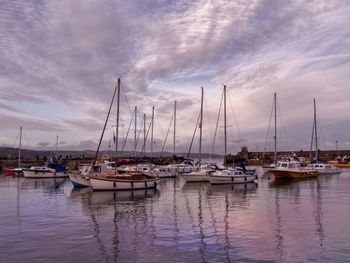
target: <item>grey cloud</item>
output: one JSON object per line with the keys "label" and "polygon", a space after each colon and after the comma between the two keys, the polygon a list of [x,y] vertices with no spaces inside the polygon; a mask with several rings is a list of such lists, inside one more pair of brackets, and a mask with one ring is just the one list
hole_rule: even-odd
{"label": "grey cloud", "polygon": [[[142,1],[115,1],[57,1],[41,3],[6,1],[0,12],[0,97],[11,114],[0,116],[0,120],[8,123],[7,129],[16,128],[22,123],[29,129],[50,131],[65,130],[100,131],[105,117],[117,77],[122,76],[122,82],[129,99],[129,106],[124,103],[122,110],[123,122],[127,125],[131,109],[136,105],[149,117],[152,105],[156,106],[157,118],[163,128],[167,126],[172,114],[174,99],[178,101],[179,118],[183,121],[183,133],[179,128],[179,136],[187,137],[191,133],[199,110],[197,106],[200,99],[182,95],[178,90],[160,91],[159,81],[187,84],[210,81],[219,85],[226,83],[235,96],[245,100],[244,105],[237,100],[240,126],[245,137],[264,137],[273,92],[278,91],[281,110],[285,118],[288,132],[292,133],[301,131],[293,127],[307,127],[310,121],[311,100],[316,95],[324,120],[334,120],[333,126],[349,129],[347,125],[338,124],[347,121],[346,116],[338,113],[348,108],[347,102],[349,77],[350,51],[348,46],[349,38],[349,9],[347,1],[296,1],[287,3],[282,1],[202,1],[193,2],[183,1]],[[16,110],[15,104],[24,101],[45,104],[56,100],[80,113],[73,117],[61,116],[59,124],[33,117],[29,118]],[[216,113],[213,106],[208,114],[210,120],[216,119]]]}
{"label": "grey cloud", "polygon": [[24,118],[26,119],[16,116],[12,116],[8,115],[0,114],[0,121],[1,123],[5,123],[7,124],[1,128],[5,130],[18,129],[19,126],[23,126],[26,130],[47,131],[52,132],[57,132],[66,130],[66,128],[59,124],[58,123],[46,120],[35,119],[31,118]]}
{"label": "grey cloud", "polygon": [[50,143],[48,142],[39,142],[37,145],[41,147],[46,147],[50,145]]}

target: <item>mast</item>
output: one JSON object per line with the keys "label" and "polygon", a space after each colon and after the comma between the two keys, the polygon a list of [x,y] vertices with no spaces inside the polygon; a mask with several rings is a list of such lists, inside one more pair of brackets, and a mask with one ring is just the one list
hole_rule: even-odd
{"label": "mast", "polygon": [[135,127],[133,128],[135,128],[134,135],[134,156],[136,156],[137,140],[137,106],[135,106],[134,115],[135,113],[135,124],[134,122]]}
{"label": "mast", "polygon": [[226,85],[224,85],[224,152],[225,150],[224,155],[224,165],[226,165],[227,161],[226,162],[227,154],[227,124],[226,107]]}
{"label": "mast", "polygon": [[315,145],[316,149],[315,150],[315,155],[316,161],[317,163],[319,158],[318,153],[318,144],[317,129],[317,123],[316,108],[316,102],[314,97],[313,101],[314,99],[314,123],[315,139]]}
{"label": "mast", "polygon": [[336,154],[338,151],[338,140],[336,140]]}
{"label": "mast", "polygon": [[200,121],[199,126],[200,130],[199,147],[199,166],[201,162],[202,143],[202,133],[203,117],[203,99],[204,91],[202,86],[201,89],[201,106]]}
{"label": "mast", "polygon": [[20,126],[20,133],[19,142],[19,146],[18,161],[18,168],[20,168],[21,160],[21,147],[22,133],[22,126]]}
{"label": "mast", "polygon": [[58,150],[58,142],[59,136],[56,136],[56,149],[57,161],[59,159]]}
{"label": "mast", "polygon": [[144,141],[143,145],[144,155],[146,154],[146,115],[145,112],[143,117],[144,119]]}
{"label": "mast", "polygon": [[153,139],[154,123],[154,107],[155,109],[154,105],[152,108],[152,112],[151,127],[151,158],[153,158]]}
{"label": "mast", "polygon": [[274,163],[276,166],[277,162],[277,100],[276,93],[274,93],[274,114],[275,112],[274,119]]}
{"label": "mast", "polygon": [[119,133],[118,135],[119,129],[119,120],[120,102],[120,85],[121,81],[119,77],[118,79],[117,90],[117,108],[116,125],[116,132],[115,149],[116,150],[115,157],[115,174],[117,174],[117,167],[118,149],[118,143]]}
{"label": "mast", "polygon": [[176,109],[177,103],[175,99],[174,108],[174,131],[173,146],[173,154],[175,157],[176,147]]}

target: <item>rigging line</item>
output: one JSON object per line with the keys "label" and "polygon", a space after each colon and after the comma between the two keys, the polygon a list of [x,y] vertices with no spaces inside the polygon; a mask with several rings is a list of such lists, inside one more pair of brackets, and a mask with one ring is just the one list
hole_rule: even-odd
{"label": "rigging line", "polygon": [[164,149],[168,136],[168,135],[170,131],[171,126],[174,118],[174,114],[173,114],[170,122],[169,125],[166,135],[162,148],[160,156],[161,158],[164,150]]}
{"label": "rigging line", "polygon": [[286,133],[284,122],[282,116],[280,108],[278,102],[277,104],[278,112],[280,116],[280,121],[281,119],[283,133],[285,137],[286,143],[286,150],[289,150],[290,149],[288,143],[288,139]]}
{"label": "rigging line", "polygon": [[211,152],[210,155],[210,160],[212,157],[212,153],[213,155],[215,145],[217,130],[218,130],[218,126],[221,113],[222,106],[224,94],[224,90],[222,93],[219,109],[216,125],[214,135],[212,146]]}
{"label": "rigging line", "polygon": [[240,142],[243,142],[239,126],[237,120],[236,115],[233,109],[233,105],[231,101],[231,99],[228,91],[227,93],[230,104],[232,113],[233,113],[233,117],[234,117],[235,124],[237,128],[238,135]]}
{"label": "rigging line", "polygon": [[263,155],[262,158],[262,163],[260,164],[263,164],[266,151],[266,148],[268,140],[269,133],[271,125],[272,117],[274,106],[275,100],[273,100],[273,102],[271,110],[269,122],[267,131],[265,140],[264,149]]}
{"label": "rigging line", "polygon": [[125,96],[129,111],[130,116],[131,115],[133,111],[131,108],[130,103],[129,105],[129,101],[124,88],[124,84],[122,82],[121,84],[121,88],[124,95]]}
{"label": "rigging line", "polygon": [[[147,142],[148,135],[151,127],[152,121],[151,119],[150,122],[146,135],[146,139],[145,137],[146,141]],[[143,145],[141,152],[141,156],[144,152],[144,149],[146,145]]]}
{"label": "rigging line", "polygon": [[19,133],[18,133],[14,143],[12,147],[13,148],[15,148],[15,146],[17,143],[17,141],[19,137]]}
{"label": "rigging line", "polygon": [[125,137],[122,148],[121,152],[121,156],[122,156],[125,148],[125,146],[127,142],[128,137],[131,127],[134,117],[134,114],[133,114],[130,122],[129,125],[126,136]]}
{"label": "rigging line", "polygon": [[312,133],[311,141],[310,152],[310,156],[313,149],[313,144],[315,129],[315,119],[313,122]]}
{"label": "rigging line", "polygon": [[317,126],[320,128],[321,132],[321,134],[323,142],[325,149],[327,148],[326,141],[324,136],[323,129],[321,123],[322,125],[320,118],[320,116],[317,109],[316,108],[317,114],[317,120],[319,125]]}
{"label": "rigging line", "polygon": [[[143,121],[144,122],[142,117],[142,120],[138,134],[136,142],[136,150],[137,148],[138,143],[140,136],[140,135],[143,129],[143,123],[144,125]],[[136,152],[135,153],[136,155]]]}
{"label": "rigging line", "polygon": [[[203,98],[205,107],[207,114],[204,114],[206,123],[210,124],[211,122],[209,114],[208,115],[209,110],[208,110],[209,108],[207,102],[206,97]],[[207,130],[209,131],[209,135],[210,137],[209,138],[213,138],[213,133],[210,125],[206,125],[206,127],[210,127]],[[208,139],[206,140],[209,141]]]}
{"label": "rigging line", "polygon": [[[109,109],[105,122],[101,136],[99,142],[95,155],[95,157],[92,164],[89,172],[93,172],[90,170],[92,170],[91,168],[93,168],[97,160],[98,155],[101,144],[106,127],[110,114],[112,108],[116,93],[118,88],[116,86],[113,94],[111,103]],[[120,80],[117,81],[120,83]],[[118,140],[118,138],[115,139]]]}
{"label": "rigging line", "polygon": [[188,159],[189,157],[189,156],[191,152],[192,147],[194,139],[198,126],[201,114],[202,113],[199,113],[195,128],[192,138],[189,149],[187,156]]}
{"label": "rigging line", "polygon": [[[27,146],[29,146],[30,145],[28,137],[27,137],[25,132],[24,134],[22,129],[22,138],[24,138],[24,140]],[[24,145],[22,141],[22,147],[23,149],[23,145]]]}

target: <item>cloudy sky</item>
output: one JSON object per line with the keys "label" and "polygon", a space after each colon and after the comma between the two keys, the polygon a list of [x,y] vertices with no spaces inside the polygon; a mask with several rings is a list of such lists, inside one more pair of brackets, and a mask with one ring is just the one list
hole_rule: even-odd
{"label": "cloudy sky", "polygon": [[[313,113],[313,97],[317,102],[320,149],[333,149],[337,140],[339,149],[350,149],[350,2],[337,0],[297,0],[293,1],[273,0],[214,0],[183,1],[159,0],[127,1],[107,0],[95,0],[26,1],[6,0],[0,2],[0,145],[15,146],[19,126],[23,126],[23,143],[27,149],[53,149],[58,135],[61,149],[95,149],[98,141],[118,77],[122,79],[121,114],[121,137],[126,135],[134,106],[138,107],[138,130],[141,126],[143,113],[147,114],[147,124],[155,105],[155,150],[160,150],[173,114],[174,100],[178,101],[177,122],[177,150],[187,151],[196,123],[200,106],[200,87],[204,86],[203,146],[206,152],[211,150],[223,84],[228,86],[227,112],[228,116],[229,150],[234,153],[244,144],[252,150],[263,150],[266,140],[271,141],[272,133],[267,134],[272,105],[273,93],[277,91],[278,103],[278,137],[280,150],[309,149],[312,129]],[[215,152],[222,153],[223,131],[221,118],[217,134]],[[112,137],[113,114],[107,128],[103,146],[106,148]],[[170,132],[165,150],[171,150],[172,135]],[[267,148],[272,150],[272,144],[267,142]],[[131,149],[132,140],[126,145]]]}

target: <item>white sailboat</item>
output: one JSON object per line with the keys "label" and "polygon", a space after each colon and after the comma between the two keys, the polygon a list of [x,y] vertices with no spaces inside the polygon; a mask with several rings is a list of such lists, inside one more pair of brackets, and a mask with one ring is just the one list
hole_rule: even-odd
{"label": "white sailboat", "polygon": [[[90,176],[100,176],[105,173],[112,171],[114,171],[115,167],[114,166],[113,167],[111,162],[98,162],[94,164],[86,164],[82,166],[78,173],[71,172],[69,173],[69,177],[71,182],[74,187],[91,187],[90,178]],[[113,162],[113,166],[116,163]]]}
{"label": "white sailboat", "polygon": [[202,138],[203,118],[203,99],[204,91],[202,86],[201,89],[201,103],[200,118],[199,127],[200,131],[199,144],[199,160],[198,164],[199,166],[199,170],[197,167],[197,171],[189,172],[191,173],[186,173],[182,175],[183,179],[187,182],[203,182],[208,181],[206,177],[208,175],[207,174],[206,170],[202,169],[200,169],[201,158],[202,144]]}
{"label": "white sailboat", "polygon": [[[263,165],[262,167],[264,171],[264,172],[268,172],[277,167],[277,95],[278,94],[274,93],[274,99],[273,103],[274,113],[274,150],[274,162],[271,164]],[[262,163],[264,160],[264,156],[263,154],[263,158]],[[265,145],[266,147],[266,144]]]}
{"label": "white sailboat", "polygon": [[[256,170],[246,170],[245,167],[241,168],[242,167],[233,167],[231,168],[222,170],[218,170],[210,173],[206,176],[207,180],[212,184],[226,184],[247,183],[253,182],[258,178]],[[224,126],[225,148],[225,159],[227,155],[227,137],[226,126],[227,128],[226,119],[226,85],[224,85],[223,94],[224,92]]]}
{"label": "white sailboat", "polygon": [[44,164],[46,165],[44,166],[33,166],[29,168],[23,168],[22,170],[25,178],[61,178],[68,177],[68,171],[67,167],[57,162],[48,162]]}
{"label": "white sailboat", "polygon": [[[93,190],[131,190],[142,189],[155,188],[159,185],[160,181],[159,177],[149,176],[142,173],[137,172],[133,172],[121,174],[117,174],[117,169],[115,169],[115,173],[106,173],[100,176],[90,176],[90,182]],[[116,164],[118,159],[118,139],[119,121],[120,99],[120,79],[118,79],[118,84],[116,88],[115,93],[117,90],[117,107],[116,130]],[[152,152],[152,145],[151,147],[151,154]]]}
{"label": "white sailboat", "polygon": [[320,162],[319,151],[318,147],[317,126],[317,116],[316,105],[316,101],[315,99],[313,100],[314,104],[314,112],[313,129],[311,143],[310,152],[312,151],[313,145],[313,138],[315,141],[315,157],[313,163],[312,163],[308,165],[304,168],[305,170],[316,171],[320,174],[339,174],[341,173],[340,168],[337,167],[331,164],[325,163]]}

